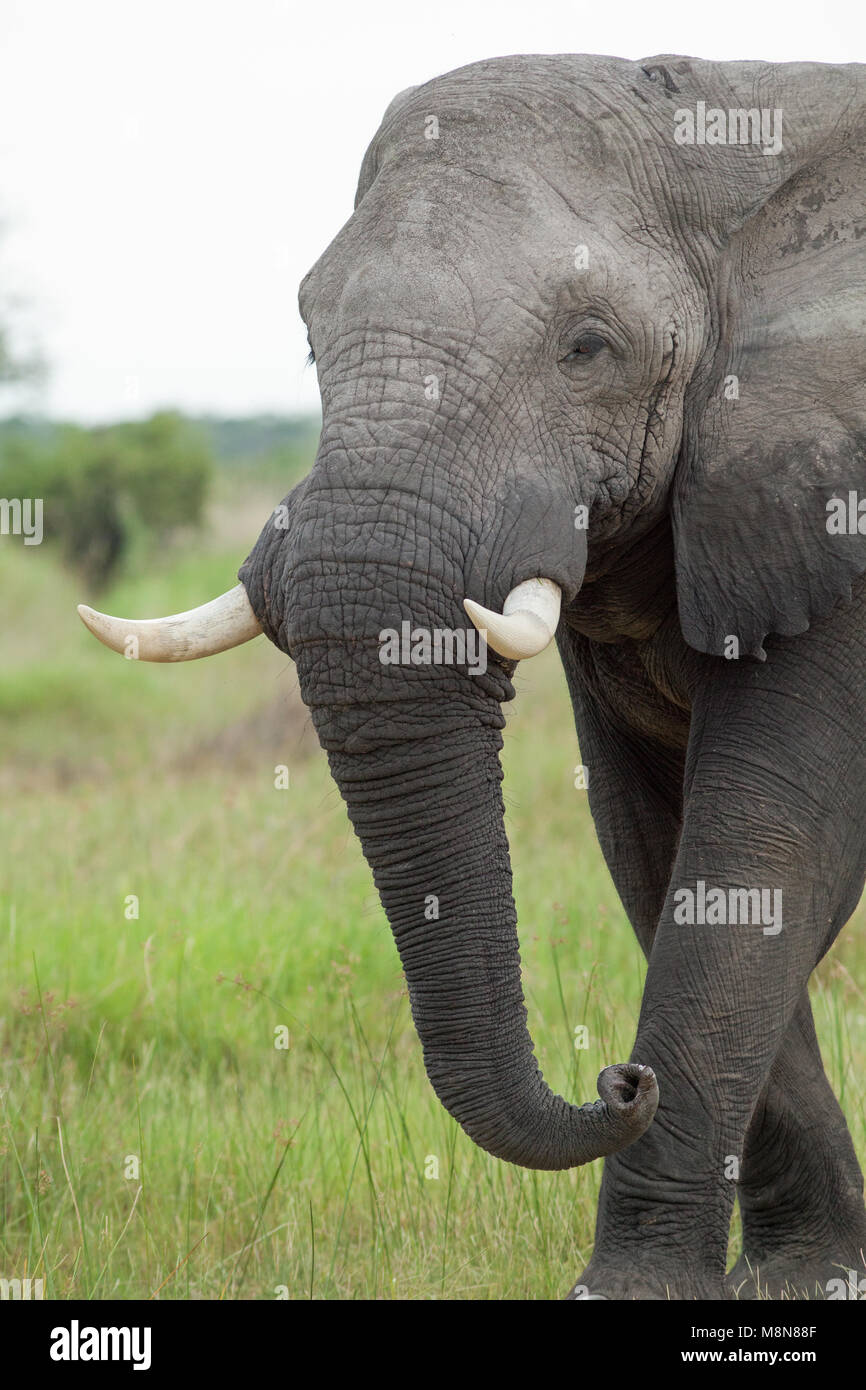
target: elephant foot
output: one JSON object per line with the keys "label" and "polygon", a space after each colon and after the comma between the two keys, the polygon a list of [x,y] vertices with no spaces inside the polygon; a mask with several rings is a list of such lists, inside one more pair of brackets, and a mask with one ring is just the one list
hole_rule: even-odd
{"label": "elephant foot", "polygon": [[769,1300],[866,1300],[866,1265],[863,1254],[859,1251],[849,1259],[836,1254],[806,1258],[780,1252],[754,1261],[744,1254],[725,1278],[726,1297],[742,1301]]}
{"label": "elephant foot", "polygon": [[629,1301],[708,1300],[722,1299],[725,1295],[721,1280],[683,1268],[663,1272],[659,1269],[643,1270],[590,1264],[566,1296],[566,1301],[605,1300]]}

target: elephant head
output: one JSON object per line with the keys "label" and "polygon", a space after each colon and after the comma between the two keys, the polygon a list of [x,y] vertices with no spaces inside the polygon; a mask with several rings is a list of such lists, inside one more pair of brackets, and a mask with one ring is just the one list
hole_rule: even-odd
{"label": "elephant head", "polygon": [[[670,527],[682,632],[698,652],[719,653],[732,632],[757,656],[765,633],[798,631],[866,567],[862,540],[834,549],[807,510],[816,482],[845,485],[863,461],[843,401],[852,337],[864,327],[845,295],[856,242],[848,200],[863,121],[862,80],[856,70],[659,58],[641,64],[599,57],[543,56],[480,62],[403,93],[390,106],[364,160],[353,215],[301,284],[300,301],[319,375],[324,421],[314,469],[270,516],[231,593],[191,614],[141,624],[83,612],[96,634],[119,650],[132,635],[144,659],[173,660],[211,653],[262,631],[296,662],[302,693],[370,866],[401,955],[428,1074],[442,1102],[480,1146],[511,1162],[552,1170],[582,1163],[629,1145],[650,1125],[659,1098],[654,1074],[637,1060],[601,1072],[598,1102],[574,1108],[544,1084],[527,1029],[500,783],[501,728],[516,661],[541,649],[556,626],[579,626],[583,595],[649,532]],[[705,119],[707,109],[782,119],[781,140],[689,140],[685,112]],[[474,635],[465,613],[489,635],[488,662],[471,662],[466,641],[452,661],[424,634]],[[383,660],[383,642],[407,625],[401,660]],[[789,521],[766,532],[761,508],[771,504]]]}

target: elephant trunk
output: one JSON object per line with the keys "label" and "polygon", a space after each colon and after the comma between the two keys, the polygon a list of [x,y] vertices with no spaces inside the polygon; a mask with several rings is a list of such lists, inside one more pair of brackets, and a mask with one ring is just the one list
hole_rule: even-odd
{"label": "elephant trunk", "polygon": [[[463,599],[477,600],[473,620],[485,625],[515,592],[520,644],[533,636],[532,594],[541,601],[542,627],[555,625],[550,599],[570,601],[582,581],[586,539],[573,528],[571,500],[514,485],[480,506],[441,459],[425,497],[409,508],[405,486],[382,487],[381,477],[401,466],[401,453],[353,452],[324,434],[315,470],[285,503],[289,529],[268,524],[239,575],[266,635],[294,658],[301,691],[372,872],[401,957],[429,1079],[443,1104],[478,1145],[506,1161],[541,1169],[566,1169],[614,1152],[635,1141],[652,1121],[659,1093],[652,1070],[632,1062],[606,1068],[598,1078],[599,1101],[576,1108],[547,1088],[535,1060],[522,993],[517,926],[501,789],[502,703],[514,696],[507,666],[485,648],[487,661],[385,660],[382,639],[405,625],[431,634],[470,630]],[[543,554],[547,584],[527,585]]]}
{"label": "elephant trunk", "polygon": [[614,1152],[639,1138],[654,1116],[659,1093],[651,1070],[632,1063],[607,1068],[599,1076],[599,1101],[577,1108],[552,1092],[543,1079],[534,1056],[522,991],[516,916],[501,791],[501,731],[468,712],[457,723],[453,710],[445,728],[437,731],[429,709],[391,707],[387,711],[387,727],[417,728],[414,740],[370,740],[378,713],[368,707],[354,724],[365,746],[352,752],[343,712],[313,706],[313,717],[390,922],[406,976],[413,1015],[430,1081],[442,1103],[479,1147],[508,1162],[540,1169],[565,1169]]}

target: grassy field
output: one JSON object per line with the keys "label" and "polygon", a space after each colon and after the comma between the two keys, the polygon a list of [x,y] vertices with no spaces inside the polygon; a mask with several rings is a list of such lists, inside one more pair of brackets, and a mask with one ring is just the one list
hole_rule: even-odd
{"label": "grassy field", "polygon": [[[46,1297],[202,1299],[345,1298],[561,1298],[590,1252],[601,1163],[557,1175],[517,1170],[478,1151],[440,1107],[425,1077],[396,949],[298,693],[293,666],[264,640],[203,663],[161,668],[126,662],[97,645],[78,622],[74,606],[84,595],[47,550],[0,540],[0,954],[4,992],[0,1038],[0,1278],[44,1278]],[[522,668],[506,734],[506,795],[530,1025],[545,1078],[572,1100],[593,1099],[598,1069],[629,1054],[638,1013],[644,966],[600,856],[583,792],[572,786],[578,751],[558,657],[552,650]],[[218,498],[206,534],[100,598],[98,605],[129,615],[176,611],[227,589],[276,496],[251,489],[242,507]],[[816,1014],[830,1076],[866,1158],[864,945],[861,921],[853,923],[813,983]],[[578,1024],[589,1027],[589,1048],[573,1047]],[[289,767],[289,789],[274,787],[278,764]]]}

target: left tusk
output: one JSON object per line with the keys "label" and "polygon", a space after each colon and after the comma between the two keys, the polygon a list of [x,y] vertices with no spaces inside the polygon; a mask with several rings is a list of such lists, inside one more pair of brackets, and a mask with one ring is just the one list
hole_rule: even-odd
{"label": "left tusk", "polygon": [[469,599],[464,599],[464,607],[473,624],[484,636],[489,646],[507,659],[518,660],[536,656],[549,644],[555,633],[559,618],[561,603],[561,590],[555,582],[542,578],[533,578],[525,581],[514,588],[505,600],[502,615],[494,612]]}
{"label": "left tusk", "polygon": [[150,620],[130,620],[110,616],[79,604],[78,612],[88,629],[105,645],[129,658],[155,662],[175,662],[208,656],[232,648],[257,636],[263,631],[241,583],[231,590],[201,607],[168,617]]}

